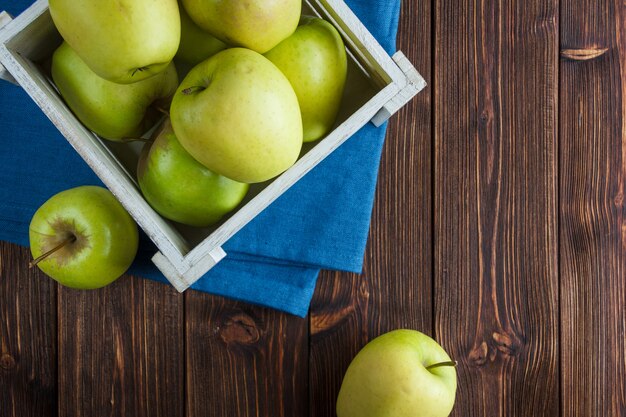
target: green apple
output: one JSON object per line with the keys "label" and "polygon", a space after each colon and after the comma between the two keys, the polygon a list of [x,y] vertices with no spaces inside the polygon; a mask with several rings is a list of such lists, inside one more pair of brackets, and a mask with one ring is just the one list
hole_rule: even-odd
{"label": "green apple", "polygon": [[159,112],[154,108],[161,104],[166,108],[178,85],[177,73],[173,63],[169,64],[165,70],[153,77],[131,84],[117,84],[99,77],[86,65],[69,45],[65,42],[53,53],[51,73],[53,79],[60,93],[74,113],[83,124],[100,136],[112,140],[140,136],[156,123]]}
{"label": "green apple", "polygon": [[37,265],[43,272],[63,285],[80,289],[94,289],[108,285],[119,277],[129,268],[135,257],[138,246],[138,232],[136,224],[123,207],[109,191],[101,187],[93,186],[81,186],[58,193],[45,202],[35,213],[30,223],[29,234],[32,255],[35,259],[30,265]]}
{"label": "green apple", "polygon": [[303,120],[304,138],[305,142],[318,140],[330,131],[336,119],[340,106],[347,75],[347,58],[344,44],[340,35],[332,25],[320,18],[304,16],[295,32],[289,37],[264,55],[286,75],[292,85],[298,98]]}
{"label": "green apple", "polygon": [[239,182],[254,183],[268,180],[288,169],[298,158],[302,145],[302,121],[296,96],[289,82],[276,66],[259,53],[243,48],[233,48],[222,51],[193,68],[182,82],[174,96],[171,107],[171,120],[174,132],[183,147],[197,160],[212,171]]}
{"label": "green apple", "polygon": [[50,13],[55,25],[62,36],[94,72],[103,78],[118,83],[133,83],[150,77],[166,69],[176,53],[180,40],[180,20],[177,0],[49,0]]}
{"label": "green apple", "polygon": [[209,170],[189,155],[180,144],[172,130],[169,121],[166,121],[157,134],[154,142],[145,145],[138,164],[138,182],[144,196],[150,205],[163,216],[171,220],[192,226],[205,227],[216,223],[227,213],[233,210],[244,198],[249,188],[248,184],[240,183],[214,173]]}
{"label": "green apple", "polygon": [[428,336],[418,331],[402,329],[384,334],[373,340],[360,351],[349,366],[341,386],[337,402],[337,417],[445,417],[449,415],[454,405],[456,389],[456,375],[455,364],[440,345]]}
{"label": "green apple", "polygon": [[221,41],[202,29],[193,22],[180,3],[179,5],[181,20],[181,34],[180,45],[175,57],[193,66],[199,63],[227,47],[225,43]]}
{"label": "green apple", "polygon": [[248,48],[260,53],[265,53],[293,33],[297,26],[301,12],[301,0],[242,0],[234,1],[212,0],[182,0],[184,7],[192,19],[202,28],[228,44]]}

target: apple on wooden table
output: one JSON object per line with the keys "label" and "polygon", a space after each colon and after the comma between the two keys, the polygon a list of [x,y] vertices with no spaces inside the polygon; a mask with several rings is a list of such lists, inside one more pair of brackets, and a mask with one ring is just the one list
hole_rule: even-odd
{"label": "apple on wooden table", "polygon": [[447,417],[453,408],[456,390],[456,376],[455,363],[438,343],[423,333],[414,330],[400,329],[381,335],[367,344],[352,361],[344,377],[337,401],[337,417]]}
{"label": "apple on wooden table", "polygon": [[265,53],[294,32],[298,24],[301,12],[301,0],[239,0],[235,1],[213,0],[182,0],[183,5],[189,15],[197,25],[229,45],[244,47],[260,53]]}
{"label": "apple on wooden table", "polygon": [[205,227],[216,223],[227,213],[233,210],[244,198],[249,188],[248,184],[240,183],[214,173],[209,170],[189,155],[180,144],[171,128],[170,121],[166,121],[159,130],[153,143],[146,143],[139,160],[138,169],[138,182],[144,196],[150,205],[163,216],[180,223],[200,227]]}
{"label": "apple on wooden table", "polygon": [[66,42],[70,45],[92,70],[101,77],[117,83],[133,83],[150,77],[166,69],[176,53],[180,40],[180,18],[177,0],[49,0],[50,14],[57,29]]}
{"label": "apple on wooden table", "polygon": [[331,24],[320,18],[308,16],[303,16],[298,27],[294,33],[264,55],[277,66],[288,78],[297,95],[303,120],[304,135],[303,140],[307,142],[318,140],[330,131],[337,117],[341,102],[347,75],[347,58],[344,43],[339,33]]}
{"label": "apple on wooden table", "polygon": [[187,152],[211,171],[239,182],[252,183],[262,182],[277,176],[295,163],[301,150],[303,138],[302,120],[296,95],[288,80],[277,67],[261,54],[242,48],[232,48],[220,52],[193,68],[182,82],[174,96],[171,106],[171,122],[176,136]]}
{"label": "apple on wooden table", "polygon": [[106,139],[117,140],[141,136],[155,124],[160,114],[156,108],[160,105],[167,107],[178,85],[178,76],[173,63],[168,64],[165,70],[150,78],[131,84],[118,84],[100,77],[91,70],[65,41],[53,54],[51,71],[53,79],[60,93],[79,120],[92,131]]}
{"label": "apple on wooden table", "polygon": [[94,289],[106,286],[121,276],[129,267],[136,256],[138,245],[138,230],[134,221],[109,190],[96,186],[82,186],[60,192],[49,199],[35,212],[29,227],[29,237],[33,258],[31,265],[36,265],[46,274],[65,286],[81,289]]}

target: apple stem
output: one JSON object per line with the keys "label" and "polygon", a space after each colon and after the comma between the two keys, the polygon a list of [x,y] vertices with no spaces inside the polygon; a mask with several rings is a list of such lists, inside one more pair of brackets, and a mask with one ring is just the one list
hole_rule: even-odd
{"label": "apple stem", "polygon": [[457,362],[455,361],[444,361],[446,362],[441,362],[433,364],[425,368],[428,370],[431,370],[439,367],[448,366],[455,367],[457,366]]}
{"label": "apple stem", "polygon": [[193,87],[189,87],[182,90],[182,94],[186,95],[190,95],[192,94],[206,89],[206,87],[202,86],[191,86]]}
{"label": "apple stem", "polygon": [[146,68],[148,67],[139,67],[141,68],[136,68],[133,72],[131,76],[133,76],[138,72],[142,72],[148,69]]}
{"label": "apple stem", "polygon": [[76,236],[71,235],[56,246],[51,249],[35,259],[29,262],[29,268],[33,268],[35,266],[40,262],[44,260],[53,254],[67,245],[72,243],[76,241]]}
{"label": "apple stem", "polygon": [[157,111],[169,117],[170,115],[169,111],[157,105],[153,105],[152,107]]}

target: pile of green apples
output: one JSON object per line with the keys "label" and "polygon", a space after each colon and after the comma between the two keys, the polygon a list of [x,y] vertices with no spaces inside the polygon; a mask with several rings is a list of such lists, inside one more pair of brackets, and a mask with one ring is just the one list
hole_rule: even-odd
{"label": "pile of green apples", "polygon": [[[317,17],[303,16],[301,0],[67,0],[49,0],[50,15],[64,41],[52,55],[51,72],[52,80],[68,107],[85,126],[103,139],[120,142],[145,141],[137,169],[138,184],[147,202],[163,217],[189,226],[206,227],[216,223],[240,204],[249,190],[249,184],[268,181],[291,167],[301,155],[303,143],[321,139],[333,128],[340,107],[347,75],[347,56],[341,36],[331,24]],[[58,203],[53,222],[46,216],[40,216],[47,226],[31,223],[31,246],[35,257],[49,254],[37,263],[45,273],[49,264],[64,262],[89,249],[71,223],[78,213]],[[66,238],[38,239],[38,232],[51,224],[57,229],[45,232]],[[98,286],[118,276],[98,280]],[[50,252],[64,241],[62,249]],[[68,221],[56,221],[65,216]]]}

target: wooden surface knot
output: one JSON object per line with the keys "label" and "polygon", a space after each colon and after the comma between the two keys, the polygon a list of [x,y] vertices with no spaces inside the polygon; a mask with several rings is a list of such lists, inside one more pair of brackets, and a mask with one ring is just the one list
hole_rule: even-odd
{"label": "wooden surface knot", "polygon": [[370,297],[370,286],[368,280],[364,279],[361,279],[358,289],[358,294],[362,303],[367,303]]}
{"label": "wooden surface knot", "polygon": [[310,319],[311,326],[310,331],[312,335],[317,335],[323,332],[340,327],[344,321],[355,314],[355,305],[349,305],[337,310],[322,311],[311,314]]}
{"label": "wooden surface knot", "polygon": [[490,109],[484,109],[480,114],[479,118],[481,123],[483,124],[487,124],[489,121],[493,119],[493,111]]}
{"label": "wooden surface knot", "polygon": [[250,345],[259,341],[260,337],[260,332],[254,319],[245,313],[239,312],[225,319],[222,326],[217,329],[223,341],[227,344],[235,344]]}
{"label": "wooden surface knot", "polygon": [[496,345],[496,349],[502,353],[508,356],[514,356],[518,353],[520,349],[522,344],[520,340],[513,334],[501,333],[495,332],[491,335]]}
{"label": "wooden surface knot", "polygon": [[490,354],[489,347],[485,341],[476,346],[470,351],[469,356],[469,363],[476,367],[481,367],[485,365],[489,359]]}
{"label": "wooden surface knot", "polygon": [[549,14],[539,16],[531,22],[529,33],[535,36],[543,34],[548,34],[557,32],[557,14],[551,11],[547,13]]}
{"label": "wooden surface knot", "polygon": [[309,330],[311,335],[320,336],[326,333],[331,333],[345,325],[350,326],[353,321],[358,319],[361,314],[366,314],[370,297],[370,281],[365,277],[358,277],[358,283],[352,289],[351,294],[333,294],[332,298],[332,302],[327,303],[320,308],[310,310],[310,328]]}
{"label": "wooden surface knot", "polygon": [[560,53],[561,57],[568,60],[579,61],[586,61],[594,59],[599,57],[605,54],[608,50],[608,48],[591,47],[593,48],[590,48],[562,49]]}
{"label": "wooden surface knot", "polygon": [[468,362],[475,367],[480,367],[485,366],[489,362],[494,362],[500,356],[515,356],[519,354],[523,345],[522,340],[516,335],[509,332],[493,332],[491,336],[491,340],[483,340],[475,345],[469,353],[468,358]]}
{"label": "wooden surface knot", "polygon": [[14,358],[9,354],[5,353],[0,356],[0,368],[4,370],[9,371],[15,368],[16,364],[16,362]]}

